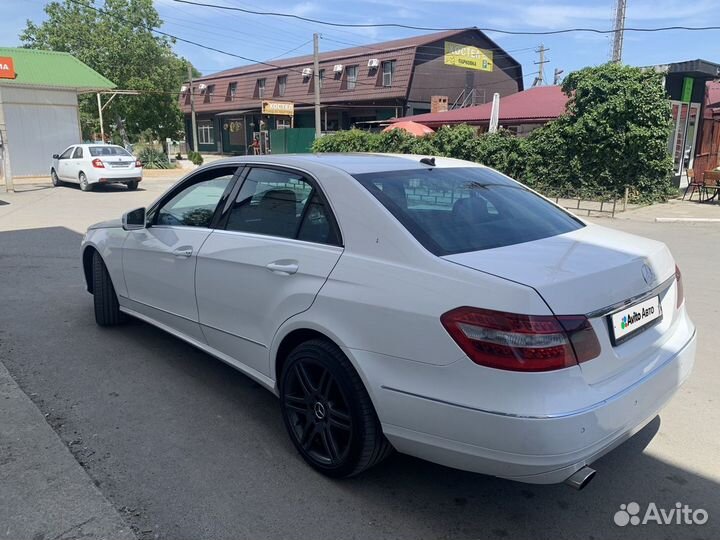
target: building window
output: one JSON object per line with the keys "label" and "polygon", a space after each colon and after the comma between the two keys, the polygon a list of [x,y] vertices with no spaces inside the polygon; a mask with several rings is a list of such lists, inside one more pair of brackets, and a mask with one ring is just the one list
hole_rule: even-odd
{"label": "building window", "polygon": [[214,127],[212,121],[201,121],[198,125],[198,140],[199,144],[214,144]]}
{"label": "building window", "polygon": [[358,66],[348,66],[346,69],[346,86],[348,90],[354,90],[356,86],[357,82],[358,70]]}
{"label": "building window", "polygon": [[235,98],[237,94],[237,82],[231,82],[228,87],[228,90],[227,97],[229,101],[233,101]]}
{"label": "building window", "polygon": [[395,68],[395,60],[391,60],[382,62],[382,86],[387,87],[392,86],[393,77]]}
{"label": "building window", "polygon": [[325,69],[319,69],[318,73],[318,77],[319,89],[322,91],[324,84],[325,73]]}
{"label": "building window", "polygon": [[286,91],[287,81],[287,75],[282,75],[277,77],[277,95],[280,96],[284,96]]}
{"label": "building window", "polygon": [[267,79],[263,78],[261,79],[257,79],[256,84],[256,96],[261,99],[264,97],[265,93],[266,80]]}
{"label": "building window", "polygon": [[288,118],[278,118],[276,121],[276,129],[289,129],[291,126],[290,119]]}
{"label": "building window", "polygon": [[207,103],[211,102],[213,98],[215,89],[215,85],[208,85],[206,88],[205,93],[205,97],[204,101]]}

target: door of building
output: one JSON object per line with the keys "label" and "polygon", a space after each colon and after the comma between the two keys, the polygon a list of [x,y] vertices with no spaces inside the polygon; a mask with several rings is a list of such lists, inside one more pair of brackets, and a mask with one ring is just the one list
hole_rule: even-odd
{"label": "door of building", "polygon": [[700,103],[686,103],[679,101],[671,101],[672,113],[672,127],[671,138],[669,142],[669,151],[673,157],[674,174],[681,175],[688,169],[693,167],[697,130],[700,108]]}

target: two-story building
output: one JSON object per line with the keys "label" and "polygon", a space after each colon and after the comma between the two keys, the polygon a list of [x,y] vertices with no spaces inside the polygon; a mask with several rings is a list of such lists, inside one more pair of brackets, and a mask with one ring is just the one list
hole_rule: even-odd
{"label": "two-story building", "polygon": [[[523,90],[522,68],[517,61],[478,29],[450,31],[321,53],[319,57],[319,78],[321,101],[321,130],[328,131],[350,128],[358,124],[431,111],[431,96],[446,96],[450,103],[480,104],[491,100],[495,91],[504,96]],[[286,128],[314,128],[314,96],[313,57],[309,55],[238,67],[199,78],[183,86],[180,103],[186,118],[187,143],[192,148],[191,97],[196,111],[199,151],[235,154],[251,153],[254,138],[261,140],[264,149],[269,131]]]}

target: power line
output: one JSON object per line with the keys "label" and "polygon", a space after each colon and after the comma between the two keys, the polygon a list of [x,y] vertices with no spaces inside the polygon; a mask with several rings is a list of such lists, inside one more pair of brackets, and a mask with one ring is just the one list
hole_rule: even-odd
{"label": "power line", "polygon": [[409,25],[398,23],[343,23],[326,21],[302,16],[290,13],[259,11],[235,6],[221,5],[190,0],[173,0],[174,2],[204,7],[209,7],[224,10],[241,12],[256,15],[289,18],[312,23],[341,28],[398,28],[425,31],[454,31],[475,29],[485,32],[491,32],[509,35],[556,35],[577,32],[586,32],[600,34],[612,34],[620,32],[659,32],[679,30],[684,31],[697,31],[720,30],[720,26],[704,26],[700,27],[682,26],[672,26],[648,28],[634,27],[624,27],[605,30],[601,29],[580,27],[554,30],[536,31],[514,31],[495,28],[463,27],[450,28],[446,27],[429,27]]}
{"label": "power line", "polygon": [[274,57],[268,59],[269,61],[277,59],[296,51],[309,44],[313,42],[313,39],[311,39],[306,41],[300,45],[292,49],[286,51]]}

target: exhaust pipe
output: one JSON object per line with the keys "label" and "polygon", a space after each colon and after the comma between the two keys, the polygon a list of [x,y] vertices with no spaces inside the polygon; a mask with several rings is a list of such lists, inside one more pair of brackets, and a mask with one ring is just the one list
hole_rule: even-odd
{"label": "exhaust pipe", "polygon": [[584,466],[574,473],[563,482],[577,490],[581,490],[594,478],[596,471],[588,466]]}

